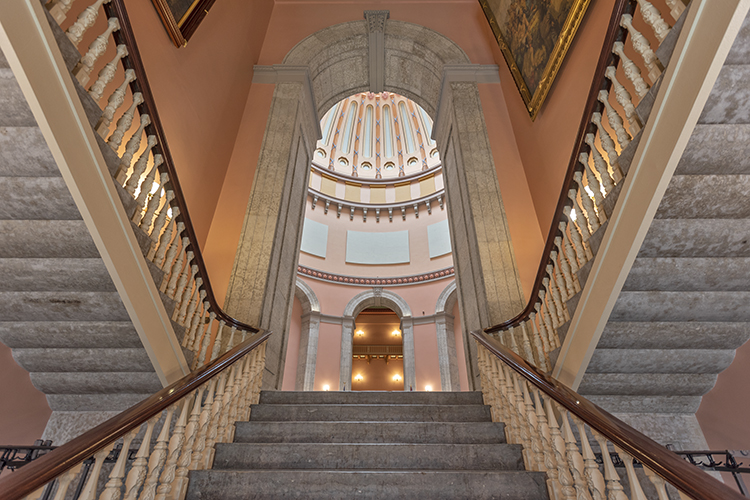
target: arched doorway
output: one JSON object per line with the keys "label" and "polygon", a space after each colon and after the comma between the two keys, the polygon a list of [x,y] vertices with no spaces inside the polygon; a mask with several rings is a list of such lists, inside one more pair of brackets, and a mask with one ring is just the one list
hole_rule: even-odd
{"label": "arched doorway", "polygon": [[[434,119],[433,135],[445,168],[451,244],[456,251],[455,263],[462,327],[464,333],[506,320],[518,312],[524,303],[505,213],[480,102],[477,83],[499,83],[497,67],[473,65],[460,47],[448,38],[424,26],[388,19],[385,11],[365,12],[366,20],[348,22],[326,28],[300,41],[288,54],[282,65],[255,68],[255,83],[275,84],[275,89],[226,304],[227,311],[250,323],[279,333],[269,340],[263,388],[280,388],[283,375],[290,317],[310,164],[321,132],[319,121],[333,105],[348,96],[366,91],[395,93],[412,99]],[[470,389],[479,387],[475,344],[463,335]],[[342,342],[342,360],[346,351],[349,372],[341,377],[341,386],[351,385],[351,341],[345,349]],[[404,380],[409,381],[408,339],[404,336]]]}
{"label": "arched doorway", "polygon": [[401,332],[400,318],[395,312],[386,307],[373,306],[362,311],[355,320],[355,329],[352,345],[353,356],[351,389],[357,391],[383,391],[404,390],[404,383],[403,338]]}

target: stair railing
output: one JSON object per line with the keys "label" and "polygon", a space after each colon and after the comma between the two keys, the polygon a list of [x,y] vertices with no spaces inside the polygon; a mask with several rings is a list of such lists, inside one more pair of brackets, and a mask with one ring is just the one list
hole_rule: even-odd
{"label": "stair railing", "polygon": [[[67,26],[66,36],[77,48],[94,24],[102,11],[107,17],[106,29],[90,43],[87,51],[73,69],[72,74],[97,104],[106,102],[95,129],[120,159],[119,169],[113,173],[115,179],[136,202],[136,210],[131,220],[150,237],[151,245],[146,257],[165,272],[158,289],[176,302],[172,320],[185,328],[182,345],[193,352],[193,367],[199,366],[235,344],[243,334],[258,332],[256,328],[241,322],[225,313],[216,300],[180,185],[175,167],[123,0],[97,0],[83,9],[71,25],[69,17],[75,0],[51,0],[45,5],[60,27]],[[105,63],[103,59],[111,40],[115,43],[114,57]],[[124,71],[121,81],[115,81],[120,65]],[[124,105],[129,95],[130,105]]]}
{"label": "stair railing", "polygon": [[[618,419],[558,381],[533,367],[520,356],[483,332],[471,332],[478,345],[478,361],[485,404],[490,405],[493,421],[504,422],[507,442],[523,445],[523,458],[527,470],[546,472],[550,500],[596,500],[611,499],[623,500],[670,499],[667,483],[678,489],[681,497],[702,500],[739,500],[745,497]],[[623,483],[614,465],[614,454],[625,464],[627,481]],[[642,465],[650,485],[636,474],[635,461]],[[602,463],[600,468],[595,452],[601,454]]]}
{"label": "stair railing", "polygon": [[[597,231],[604,231],[627,172],[627,166],[620,164],[621,155],[631,153],[636,145],[634,140],[644,125],[637,109],[639,103],[659,81],[664,68],[655,52],[672,29],[658,10],[648,0],[616,0],[581,120],[545,247],[528,303],[517,316],[485,330],[534,365],[546,371],[552,369],[549,354],[562,345],[557,329],[571,319],[567,301],[580,292],[579,271],[594,258],[597,248],[591,241]],[[682,0],[667,0],[671,15],[676,21],[686,8]],[[651,29],[653,43],[632,25],[642,21]]]}
{"label": "stair railing", "polygon": [[[248,420],[252,404],[258,402],[265,361],[265,347],[270,331],[246,339],[216,359],[116,416],[0,479],[0,497],[4,500],[35,500],[42,497],[58,500],[64,499],[83,462],[93,456],[94,460],[78,498],[86,500],[123,498],[127,500],[181,499],[185,496],[189,471],[210,468],[213,463],[215,444],[231,442],[235,431],[234,422]],[[107,477],[102,477],[102,466],[116,444],[121,444],[121,450],[131,450],[132,443],[138,443],[134,461],[128,462],[129,453],[120,453]]]}

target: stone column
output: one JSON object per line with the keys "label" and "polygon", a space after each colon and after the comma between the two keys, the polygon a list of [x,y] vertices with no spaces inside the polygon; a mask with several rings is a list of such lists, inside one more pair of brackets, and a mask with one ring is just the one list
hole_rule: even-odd
{"label": "stone column", "polygon": [[273,332],[267,343],[266,362],[262,385],[263,389],[281,389],[295,281],[311,155],[320,132],[306,69],[281,67],[277,71],[288,76],[277,81],[268,121],[229,286],[225,308],[229,314],[247,323]]}
{"label": "stone column", "polygon": [[454,331],[454,317],[450,314],[444,312],[437,314],[435,319],[439,365],[441,377],[441,387],[442,391],[459,391],[460,387]]}
{"label": "stone column", "polygon": [[320,323],[320,313],[315,311],[302,315],[297,374],[295,386],[295,390],[302,391],[309,391],[313,390],[318,347],[318,343]]}
{"label": "stone column", "polygon": [[353,336],[355,323],[353,317],[344,317],[342,321],[341,347],[340,366],[340,377],[339,390],[351,390],[352,370],[353,342]]}
{"label": "stone column", "polygon": [[404,317],[401,321],[402,343],[403,341],[404,391],[417,390],[416,384],[415,361],[414,332],[413,319],[410,317]]}
{"label": "stone column", "polygon": [[441,101],[435,127],[435,134],[443,161],[449,222],[457,280],[459,303],[470,390],[477,390],[480,386],[475,342],[468,337],[469,332],[490,326],[513,317],[523,309],[524,302],[504,208],[480,102],[476,81],[468,71],[465,76],[460,70],[453,76],[446,70]]}

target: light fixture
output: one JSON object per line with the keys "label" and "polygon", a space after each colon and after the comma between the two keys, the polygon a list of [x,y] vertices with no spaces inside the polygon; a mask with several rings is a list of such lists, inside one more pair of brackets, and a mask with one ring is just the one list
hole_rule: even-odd
{"label": "light fixture", "polygon": [[357,374],[354,378],[355,381],[359,382],[363,381],[363,376],[361,374]]}
{"label": "light fixture", "polygon": [[426,385],[425,388],[426,391],[431,391],[433,390],[431,385]]}
{"label": "light fixture", "polygon": [[395,374],[393,377],[393,381],[398,382],[400,382],[402,379],[400,374]]}
{"label": "light fixture", "polygon": [[323,389],[324,391],[328,391],[330,390],[330,386],[328,384],[324,384],[326,385],[323,385]]}
{"label": "light fixture", "polygon": [[361,337],[362,336],[364,336],[364,331],[360,329],[356,331],[356,334]]}
{"label": "light fixture", "polygon": [[393,329],[392,336],[398,336],[402,333],[397,329],[395,329],[394,331]]}

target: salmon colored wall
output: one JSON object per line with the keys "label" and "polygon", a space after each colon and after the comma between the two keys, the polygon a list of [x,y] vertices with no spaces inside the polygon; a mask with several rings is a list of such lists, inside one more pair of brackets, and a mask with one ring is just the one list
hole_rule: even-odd
{"label": "salmon colored wall", "polygon": [[301,318],[303,311],[299,298],[294,297],[289,332],[287,353],[284,371],[282,390],[287,390],[291,391],[295,390],[295,385],[297,372],[299,348],[300,344],[301,326]]}
{"label": "salmon colored wall", "polygon": [[51,413],[45,395],[32,385],[29,374],[14,361],[10,348],[0,343],[0,379],[2,383],[0,387],[0,432],[0,445],[29,445],[41,437]]}
{"label": "salmon colored wall", "polygon": [[415,365],[416,381],[416,387],[413,388],[414,391],[426,391],[425,386],[430,385],[434,391],[442,390],[438,354],[438,349],[436,331],[436,327],[433,323],[426,325],[414,325],[414,332]]}
{"label": "salmon colored wall", "polygon": [[322,391],[325,384],[329,385],[332,391],[339,390],[340,359],[341,351],[341,326],[327,323],[321,323],[319,332],[318,353],[316,360],[316,371],[314,379],[314,390],[318,391]]}
{"label": "salmon colored wall", "polygon": [[469,391],[468,377],[466,365],[465,352],[463,341],[463,333],[461,325],[460,310],[458,300],[456,302],[452,313],[454,317],[454,332],[459,374],[459,382],[462,391]]}

